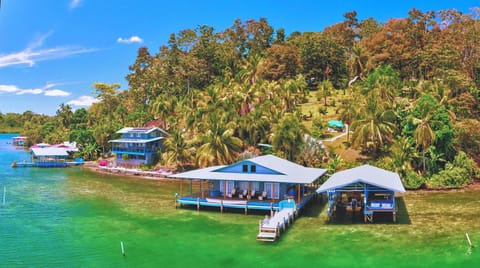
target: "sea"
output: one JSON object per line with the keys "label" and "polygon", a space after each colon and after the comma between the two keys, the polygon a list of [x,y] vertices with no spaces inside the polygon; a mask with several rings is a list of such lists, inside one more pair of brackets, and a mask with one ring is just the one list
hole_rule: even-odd
{"label": "sea", "polygon": [[[82,167],[60,168],[11,168],[12,161],[29,160],[29,152],[21,148],[15,148],[11,143],[13,134],[0,134],[0,267],[243,267],[370,267],[480,267],[479,249],[467,246],[463,230],[457,234],[448,233],[429,236],[415,232],[411,222],[395,224],[355,224],[339,225],[326,223],[324,202],[315,201],[276,243],[265,243],[256,241],[259,221],[265,216],[261,213],[250,213],[244,216],[244,211],[228,211],[221,213],[216,209],[179,208],[175,206],[175,194],[180,192],[180,182],[172,180],[156,180],[100,174]],[[472,230],[471,237],[474,244],[480,245],[480,230]],[[184,182],[183,189],[188,189],[188,182]],[[414,221],[415,217],[412,212],[410,221]]]}

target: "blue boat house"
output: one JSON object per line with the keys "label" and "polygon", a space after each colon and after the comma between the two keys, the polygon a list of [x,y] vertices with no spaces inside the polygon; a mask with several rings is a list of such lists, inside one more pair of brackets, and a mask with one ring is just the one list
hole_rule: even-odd
{"label": "blue boat house", "polygon": [[109,141],[112,146],[111,152],[116,155],[116,165],[131,167],[138,167],[142,164],[148,165],[155,164],[157,153],[162,148],[163,140],[167,134],[165,131],[157,127],[141,128],[125,127],[115,133],[121,134],[121,138]]}
{"label": "blue boat house", "polygon": [[317,193],[327,193],[328,200],[327,215],[329,220],[333,220],[336,217],[350,216],[354,217],[363,215],[363,219],[365,223],[374,221],[374,214],[392,214],[393,221],[396,222],[396,216],[397,210],[395,193],[405,193],[404,187],[398,174],[376,167],[368,165],[364,165],[358,167],[338,172],[332,175],[317,191]]}
{"label": "blue boat house", "polygon": [[[282,210],[282,200],[288,200],[295,205],[295,209],[300,209],[308,203],[316,194],[313,184],[326,173],[326,169],[314,168],[308,168],[286,160],[273,155],[264,155],[222,166],[215,166],[174,174],[167,177],[190,181],[190,190],[184,196],[181,182],[180,195],[175,202],[180,205],[192,205],[198,207],[218,207],[223,212],[224,208],[244,209],[246,214],[248,210],[264,210],[273,212]],[[199,182],[199,191],[193,193],[192,186],[193,181]]]}

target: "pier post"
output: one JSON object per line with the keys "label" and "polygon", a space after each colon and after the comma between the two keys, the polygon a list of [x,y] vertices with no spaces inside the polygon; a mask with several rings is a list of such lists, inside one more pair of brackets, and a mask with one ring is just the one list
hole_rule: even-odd
{"label": "pier post", "polygon": [[199,211],[200,205],[200,198],[197,198],[197,211]]}
{"label": "pier post", "polygon": [[123,241],[120,242],[121,248],[121,252],[123,256],[125,256],[125,252],[124,248]]}

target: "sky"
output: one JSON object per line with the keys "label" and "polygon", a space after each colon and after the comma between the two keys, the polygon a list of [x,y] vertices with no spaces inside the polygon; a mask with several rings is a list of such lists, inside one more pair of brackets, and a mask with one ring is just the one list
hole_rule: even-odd
{"label": "sky", "polygon": [[385,0],[378,1],[370,0],[275,0],[271,1],[263,0],[211,0],[195,1],[177,0],[171,1],[154,0],[0,0],[0,112],[4,114],[30,111],[41,114],[54,115],[60,104],[69,104],[73,109],[88,108],[95,100],[93,83],[121,84],[121,90],[129,89],[125,77],[129,72],[128,67],[134,63],[139,47],[147,46],[151,54],[156,54],[160,46],[167,44],[170,34],[202,25],[212,26],[217,31],[221,31],[231,26],[236,18],[243,20],[266,18],[274,29],[284,28],[287,34],[296,31],[322,31],[325,27],[342,21],[344,13],[355,10],[360,21],[372,17],[381,22],[385,22],[390,18],[403,18],[408,16],[408,11],[415,7],[423,12],[454,9],[467,13],[474,7],[480,7],[480,0],[399,0],[395,1]]}

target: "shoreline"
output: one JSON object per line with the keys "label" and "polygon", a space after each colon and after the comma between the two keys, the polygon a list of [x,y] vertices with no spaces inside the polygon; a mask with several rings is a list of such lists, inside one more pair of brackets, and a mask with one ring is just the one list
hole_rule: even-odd
{"label": "shoreline", "polygon": [[149,180],[166,181],[177,181],[177,179],[168,178],[167,176],[174,173],[162,171],[145,171],[138,169],[131,169],[120,167],[110,167],[100,166],[96,163],[89,162],[91,163],[85,163],[82,168],[86,169],[90,171],[95,172],[99,174],[106,174],[118,176],[129,177]]}

